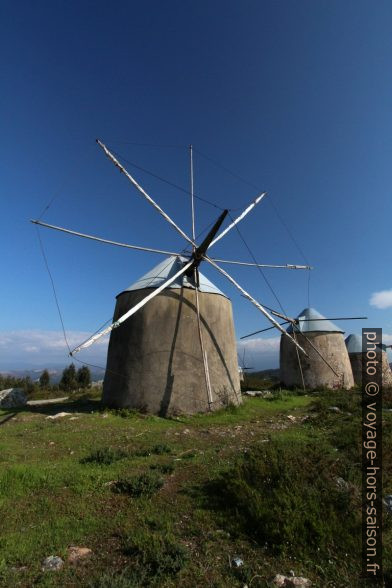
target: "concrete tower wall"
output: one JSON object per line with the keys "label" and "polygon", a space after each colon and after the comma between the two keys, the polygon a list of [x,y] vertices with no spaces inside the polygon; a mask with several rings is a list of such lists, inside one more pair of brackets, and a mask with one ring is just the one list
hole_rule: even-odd
{"label": "concrete tower wall", "polygon": [[388,359],[387,353],[386,351],[382,351],[382,378],[383,388],[392,388],[392,374]]}
{"label": "concrete tower wall", "polygon": [[[339,379],[320,357],[301,333],[296,334],[297,341],[307,353],[309,357],[298,351],[300,359],[306,388],[312,389],[321,387],[328,388],[341,388],[349,389],[353,387],[354,383],[353,375],[348,354],[342,333],[328,332],[307,332],[306,336],[318,350],[321,354],[340,376]],[[286,386],[303,387],[296,349],[294,345],[286,336],[282,335],[280,345],[280,376],[282,383]]]}
{"label": "concrete tower wall", "polygon": [[355,385],[356,385],[360,386],[362,382],[362,352],[358,353],[350,353],[349,356],[352,368],[354,380]]}
{"label": "concrete tower wall", "polygon": [[[358,353],[350,353],[349,356],[352,368],[354,379],[356,385],[360,386],[362,382],[362,352]],[[382,378],[383,388],[392,388],[392,374],[391,369],[389,365],[388,357],[386,351],[382,351]]]}
{"label": "concrete tower wall", "polygon": [[[141,309],[111,333],[103,392],[103,402],[106,406],[137,408],[153,414],[168,415],[185,413],[189,414],[207,411],[209,406],[205,381],[203,360],[200,345],[195,300],[195,290],[188,288],[166,290],[150,301]],[[236,344],[231,303],[222,295],[199,292],[200,309],[203,339],[208,361],[213,403],[211,409],[217,410],[228,403],[240,404],[241,400]],[[152,289],[127,291],[118,296],[114,316],[115,320],[149,294]]]}

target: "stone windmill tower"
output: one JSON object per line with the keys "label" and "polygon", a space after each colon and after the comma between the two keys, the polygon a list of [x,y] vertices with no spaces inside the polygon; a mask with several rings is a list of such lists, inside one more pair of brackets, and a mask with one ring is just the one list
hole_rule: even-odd
{"label": "stone windmill tower", "polygon": [[[355,334],[350,334],[345,341],[351,364],[355,383],[356,385],[360,386],[362,382],[362,336]],[[392,388],[392,374],[387,355],[387,345],[381,345],[382,353],[382,376],[383,388]]]}
{"label": "stone windmill tower", "polygon": [[[202,412],[211,409],[217,409],[228,404],[239,404],[241,397],[236,344],[231,301],[199,271],[198,294],[192,277],[179,278],[118,328],[112,331],[108,352],[107,367],[104,383],[103,402],[108,406],[137,408],[161,415]],[[185,258],[172,256],[166,259],[117,296],[114,320],[121,316],[181,269],[186,262]],[[200,322],[203,345],[201,349],[198,333],[199,322],[196,297],[198,296]],[[205,364],[203,353],[208,365],[208,378],[207,395],[205,388]]]}
{"label": "stone windmill tower", "polygon": [[306,308],[300,313],[295,321],[291,324],[287,330],[307,352],[307,356],[298,358],[294,345],[287,345],[285,338],[281,336],[280,349],[280,376],[282,383],[286,386],[306,387],[310,389],[319,388],[342,388],[349,389],[355,386],[350,361],[343,337],[344,332],[330,320],[326,318],[313,308]]}

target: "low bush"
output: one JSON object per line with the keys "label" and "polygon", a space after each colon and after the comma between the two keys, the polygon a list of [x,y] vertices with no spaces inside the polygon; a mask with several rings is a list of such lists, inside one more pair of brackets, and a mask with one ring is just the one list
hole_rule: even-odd
{"label": "low bush", "polygon": [[109,465],[119,460],[123,459],[128,456],[124,451],[107,447],[95,450],[89,455],[81,459],[80,463],[84,464],[88,464]]}
{"label": "low bush", "polygon": [[135,452],[134,455],[138,457],[147,457],[154,454],[155,455],[171,454],[171,449],[168,445],[164,444],[158,444],[149,449],[142,449]]}
{"label": "low bush", "polygon": [[141,533],[137,535],[134,534],[124,540],[124,553],[135,560],[135,565],[147,571],[150,578],[163,578],[166,576],[175,576],[184,566],[187,560],[187,553],[183,546],[175,542],[174,538],[170,535],[163,536],[157,533]]}
{"label": "low bush", "polygon": [[150,469],[158,471],[162,473],[163,474],[169,474],[173,473],[174,469],[174,465],[172,463],[169,463],[165,464],[152,464],[150,465]]}
{"label": "low bush", "polygon": [[342,488],[336,482],[336,478],[344,476],[340,459],[329,444],[319,442],[315,445],[307,441],[281,438],[250,451],[232,470],[223,474],[219,480],[209,488],[219,500],[224,509],[229,508],[233,514],[228,520],[237,531],[249,533],[259,544],[276,554],[305,558],[325,554],[339,554],[343,551],[352,555],[360,552],[360,504],[357,494],[349,485]]}
{"label": "low bush", "polygon": [[132,418],[140,416],[140,411],[139,411],[135,409],[125,408],[121,408],[117,409],[109,409],[111,413],[122,418]]}
{"label": "low bush", "polygon": [[186,564],[188,560],[187,552],[182,545],[178,544],[170,534],[164,537],[157,533],[147,533],[142,530],[138,533],[134,533],[130,536],[123,539],[123,553],[130,558],[132,563],[119,574],[106,574],[89,584],[89,588],[132,588],[159,587],[163,585],[165,581],[176,576]]}
{"label": "low bush", "polygon": [[171,449],[168,445],[164,444],[157,444],[151,449],[151,453],[156,455],[169,454],[171,453]]}
{"label": "low bush", "polygon": [[164,481],[159,475],[153,472],[150,472],[124,479],[119,479],[112,487],[114,492],[121,494],[127,494],[134,497],[147,496],[147,497],[151,496],[163,486]]}

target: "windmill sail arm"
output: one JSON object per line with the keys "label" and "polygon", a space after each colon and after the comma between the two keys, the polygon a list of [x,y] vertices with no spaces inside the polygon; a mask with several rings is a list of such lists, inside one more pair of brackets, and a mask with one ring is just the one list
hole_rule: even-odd
{"label": "windmill sail arm", "polygon": [[163,283],[162,285],[155,289],[147,296],[123,315],[107,327],[94,335],[73,350],[69,355],[73,355],[81,350],[89,347],[99,339],[121,325],[126,320],[161,292],[172,283],[180,276],[185,273],[192,264],[192,260],[182,267],[178,272]]}
{"label": "windmill sail arm", "polygon": [[256,199],[252,201],[250,205],[225,229],[211,242],[210,247],[214,245],[217,242],[241,221],[266,195],[266,192],[262,192]]}
{"label": "windmill sail arm", "polygon": [[185,233],[170,217],[153,199],[142,187],[124,167],[120,163],[101,141],[97,139],[97,143],[103,150],[106,155],[114,164],[127,178],[144,197],[179,234],[194,247],[196,247],[192,239],[188,237]]}
{"label": "windmill sail arm", "polygon": [[314,268],[308,265],[286,264],[282,265],[266,264],[262,264],[247,262],[219,259],[215,258],[211,258],[213,261],[221,263],[238,265],[254,267],[269,268],[293,269],[300,270],[310,270]]}
{"label": "windmill sail arm", "polygon": [[53,225],[37,220],[31,220],[32,223],[41,226],[52,229],[69,234],[88,239],[116,246],[137,250],[144,251],[166,255],[181,255],[178,253],[168,251],[145,247],[127,244],[106,239],[88,234],[86,234],[69,229]]}
{"label": "windmill sail arm", "polygon": [[[240,337],[240,340],[245,339],[252,336],[275,328],[275,326],[270,326],[272,327],[268,327],[248,334],[244,336]],[[286,321],[284,322],[279,324],[282,326],[288,323],[288,321]]]}
{"label": "windmill sail arm", "polygon": [[307,356],[306,352],[281,326],[269,313],[262,305],[258,302],[245,290],[224,270],[220,267],[211,259],[207,256],[204,256],[205,260],[209,262],[216,269],[230,281],[242,294],[246,298],[259,309],[278,330],[283,334],[288,337],[299,350]]}

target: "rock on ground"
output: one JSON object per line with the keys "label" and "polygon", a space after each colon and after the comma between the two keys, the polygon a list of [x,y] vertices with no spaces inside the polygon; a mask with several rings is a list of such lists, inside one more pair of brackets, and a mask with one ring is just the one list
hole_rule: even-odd
{"label": "rock on ground", "polygon": [[54,555],[47,557],[42,563],[42,571],[57,571],[61,569],[64,565],[64,561],[58,556],[52,556]]}
{"label": "rock on ground", "polygon": [[75,564],[84,559],[92,555],[92,550],[86,547],[70,546],[68,549],[68,562],[72,564]]}
{"label": "rock on ground", "polygon": [[46,417],[46,420],[55,420],[68,416],[72,416],[72,413],[66,412],[60,412],[54,415],[50,415]]}
{"label": "rock on ground", "polygon": [[11,388],[0,391],[0,408],[13,408],[25,406],[27,403],[27,399],[25,394],[23,390],[19,388]]}
{"label": "rock on ground", "polygon": [[278,587],[287,588],[306,588],[311,586],[311,581],[306,578],[302,577],[297,577],[293,576],[289,577],[279,574],[277,574],[273,580],[273,584]]}

